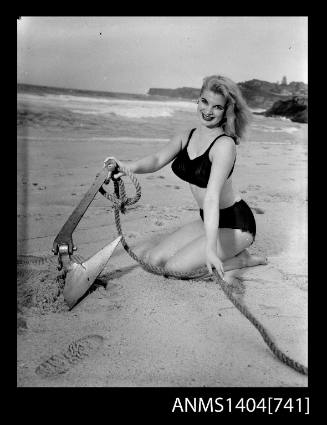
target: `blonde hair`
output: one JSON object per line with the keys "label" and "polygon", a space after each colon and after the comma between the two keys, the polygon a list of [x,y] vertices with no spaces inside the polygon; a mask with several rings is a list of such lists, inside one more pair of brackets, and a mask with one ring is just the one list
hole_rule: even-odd
{"label": "blonde hair", "polygon": [[224,116],[220,124],[226,134],[234,138],[236,144],[240,144],[240,139],[245,136],[246,129],[250,122],[252,117],[252,115],[247,105],[237,84],[230,79],[226,77],[218,75],[214,75],[204,78],[202,87],[200,93],[200,97],[204,90],[209,90],[214,93],[223,95],[226,101]]}

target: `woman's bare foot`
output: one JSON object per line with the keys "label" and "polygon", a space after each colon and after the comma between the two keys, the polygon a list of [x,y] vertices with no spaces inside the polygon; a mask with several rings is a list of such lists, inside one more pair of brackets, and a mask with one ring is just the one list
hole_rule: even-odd
{"label": "woman's bare foot", "polygon": [[258,265],[265,265],[269,262],[268,261],[267,257],[259,256],[250,254],[245,248],[242,252],[237,255],[236,256],[237,259],[241,261],[242,267],[250,267]]}
{"label": "woman's bare foot", "polygon": [[266,257],[258,256],[249,254],[249,253],[246,249],[234,257],[230,259],[224,261],[223,265],[224,267],[224,271],[226,271],[238,269],[246,267],[250,267],[260,265],[265,265],[269,262],[268,261]]}

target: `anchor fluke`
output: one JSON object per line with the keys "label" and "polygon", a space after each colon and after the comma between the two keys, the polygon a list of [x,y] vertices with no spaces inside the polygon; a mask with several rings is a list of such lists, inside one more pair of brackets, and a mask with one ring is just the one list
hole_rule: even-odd
{"label": "anchor fluke", "polygon": [[68,267],[66,267],[66,272],[65,286],[63,292],[64,299],[71,309],[77,302],[87,291],[104,268],[121,239],[121,235],[119,237],[99,251],[97,253],[81,264],[70,262]]}

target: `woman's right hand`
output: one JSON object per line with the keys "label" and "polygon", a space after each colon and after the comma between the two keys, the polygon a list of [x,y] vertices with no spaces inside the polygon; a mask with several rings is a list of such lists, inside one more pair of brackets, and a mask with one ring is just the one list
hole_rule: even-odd
{"label": "woman's right hand", "polygon": [[[110,156],[111,157],[107,157],[104,161],[104,166],[106,166],[109,164],[107,163],[113,162],[117,164],[118,173],[116,173],[112,176],[116,179],[125,175],[127,174],[120,168],[126,168],[126,167],[122,162],[118,160],[114,157]],[[109,177],[111,177],[111,172],[109,172]]]}
{"label": "woman's right hand", "polygon": [[207,247],[206,250],[206,265],[210,274],[212,274],[212,267],[214,267],[222,280],[224,277],[224,272],[223,263],[217,255],[217,253],[213,250]]}

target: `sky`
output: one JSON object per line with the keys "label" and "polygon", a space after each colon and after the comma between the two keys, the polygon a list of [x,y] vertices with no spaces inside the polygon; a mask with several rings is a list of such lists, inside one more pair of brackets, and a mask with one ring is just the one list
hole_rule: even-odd
{"label": "sky", "polygon": [[200,88],[205,76],[219,73],[239,82],[250,80],[254,78],[271,82],[281,82],[283,76],[287,76],[287,82],[296,81],[308,82],[308,38],[308,17],[272,16],[241,17],[231,16],[157,16],[43,17],[22,16],[17,22],[17,82],[22,83],[89,90],[109,91],[131,93],[147,93],[150,87],[163,88],[192,87]]}

